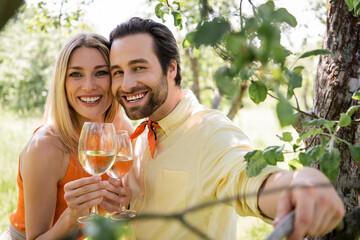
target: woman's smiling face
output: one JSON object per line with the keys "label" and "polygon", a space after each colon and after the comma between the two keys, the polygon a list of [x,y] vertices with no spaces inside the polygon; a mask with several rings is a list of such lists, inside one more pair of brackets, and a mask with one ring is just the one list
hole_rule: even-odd
{"label": "woman's smiling face", "polygon": [[68,63],[65,82],[66,95],[69,103],[76,113],[78,119],[81,124],[86,121],[100,122],[104,121],[105,112],[109,107],[112,101],[113,97],[111,93],[111,81],[109,67],[100,51],[94,48],[81,47],[76,49],[72,52]]}

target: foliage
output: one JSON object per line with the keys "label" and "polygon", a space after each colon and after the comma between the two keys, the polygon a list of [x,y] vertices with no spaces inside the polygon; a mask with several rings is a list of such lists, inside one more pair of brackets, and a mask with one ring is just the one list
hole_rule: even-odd
{"label": "foliage", "polygon": [[[23,6],[16,18],[12,19],[3,30],[0,34],[0,103],[3,110],[10,110],[20,114],[29,114],[33,113],[38,114],[42,112],[46,99],[49,82],[53,74],[53,68],[57,54],[59,53],[61,47],[66,40],[77,32],[90,30],[91,29],[81,22],[75,25],[74,21],[82,21],[79,17],[72,19],[70,23],[70,17],[63,12],[61,16],[67,16],[66,20],[62,20],[58,24],[54,24],[59,18],[49,13],[43,4],[36,7],[32,6]],[[70,27],[66,25],[72,23]],[[65,25],[59,25],[60,23]]]}
{"label": "foliage", "polygon": [[[341,160],[339,151],[336,147],[336,144],[344,143],[349,147],[350,153],[353,159],[360,162],[360,146],[356,146],[336,136],[340,128],[349,126],[352,122],[351,116],[360,108],[360,105],[354,105],[349,108],[346,113],[342,113],[338,121],[331,121],[323,119],[316,119],[302,123],[304,126],[309,127],[308,130],[301,132],[298,139],[292,144],[293,152],[298,154],[298,158],[289,164],[294,165],[294,161],[301,163],[302,166],[314,166],[315,164],[319,164],[321,170],[330,180],[334,180],[337,178],[340,161]],[[279,162],[283,162],[283,152],[277,150],[283,148],[282,146],[267,147],[264,151],[260,150],[255,150],[246,154],[245,159],[248,163],[247,168],[247,172],[250,177],[258,175],[265,166],[270,165],[275,165]],[[322,136],[322,140],[321,144],[308,148],[305,152],[298,148],[300,143],[306,138],[315,136],[313,135],[318,135]],[[291,144],[293,142],[293,138],[290,133],[284,132],[283,136],[279,136],[280,140]],[[271,158],[264,156],[265,151],[271,151]],[[353,94],[353,99],[357,99],[360,92],[358,91]]]}
{"label": "foliage", "polygon": [[354,15],[357,16],[359,16],[360,14],[360,1],[358,0],[345,0],[346,3],[350,11],[354,11]]}
{"label": "foliage", "polygon": [[[198,48],[205,46],[212,46],[224,61],[225,65],[219,68],[215,74],[216,84],[221,94],[233,98],[237,92],[237,87],[241,81],[250,81],[249,96],[254,103],[258,104],[264,101],[268,95],[277,99],[276,111],[281,127],[296,124],[296,117],[295,112],[306,114],[300,107],[294,89],[302,87],[302,71],[304,67],[300,65],[295,65],[297,60],[320,55],[333,55],[330,51],[323,49],[317,49],[306,52],[300,55],[295,62],[289,68],[288,58],[292,53],[280,43],[282,26],[295,27],[297,23],[296,18],[284,8],[276,8],[273,0],[269,0],[257,7],[253,6],[253,16],[243,16],[240,7],[239,11],[240,21],[240,27],[236,27],[230,15],[221,15],[213,10],[208,1],[200,1],[199,8],[201,18],[196,21],[197,25],[186,35],[183,46],[192,46]],[[349,126],[352,122],[351,115],[360,107],[356,105],[351,107],[347,112],[340,115],[339,121],[329,121],[312,116],[315,120],[303,124],[308,129],[301,133],[296,141],[292,141],[288,133],[280,138],[292,146],[293,152],[299,156],[291,161],[290,168],[303,165],[308,166],[320,165],[320,169],[332,180],[336,180],[340,158],[337,144],[343,143],[348,144],[352,157],[359,162],[359,148],[337,137],[337,129]],[[244,159],[248,162],[247,171],[249,176],[256,176],[266,165],[274,165],[284,160],[284,146],[273,146],[260,150],[254,150],[246,155]],[[322,143],[305,151],[300,148],[304,139],[315,135],[322,135]],[[163,2],[171,9],[171,1],[159,1],[158,7]],[[354,1],[347,1],[347,5],[354,4],[353,9],[358,10]],[[165,12],[161,12],[161,7],[156,9],[160,13],[163,20]],[[358,93],[354,93],[354,99],[360,98]],[[177,9],[182,15],[181,4]]]}

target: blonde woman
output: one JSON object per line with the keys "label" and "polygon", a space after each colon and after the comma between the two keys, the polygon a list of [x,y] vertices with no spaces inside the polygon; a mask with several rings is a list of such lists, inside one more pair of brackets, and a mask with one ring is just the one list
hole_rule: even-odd
{"label": "blonde woman", "polygon": [[[134,129],[123,117],[120,106],[114,99],[111,93],[111,80],[109,66],[109,42],[101,36],[96,34],[79,34],[69,40],[62,49],[56,63],[55,73],[48,96],[45,113],[45,124],[36,130],[33,135],[20,154],[18,176],[17,180],[19,191],[19,196],[17,208],[10,216],[10,225],[2,235],[0,239],[58,239],[77,230],[79,226],[76,219],[91,207],[98,204],[107,211],[116,211],[119,205],[119,194],[125,195],[130,194],[128,189],[120,188],[120,183],[112,179],[92,177],[84,171],[77,159],[77,148],[80,129],[85,121],[102,122],[113,122],[117,129],[125,129],[131,133]],[[64,198],[64,185],[69,182],[73,182],[72,195],[78,196],[75,203],[69,208]],[[76,183],[81,184],[76,188]]]}

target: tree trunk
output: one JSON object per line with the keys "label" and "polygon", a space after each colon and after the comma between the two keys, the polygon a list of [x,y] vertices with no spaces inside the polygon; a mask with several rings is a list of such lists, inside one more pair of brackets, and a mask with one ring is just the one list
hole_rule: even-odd
{"label": "tree trunk", "polygon": [[[359,90],[360,84],[360,25],[356,24],[360,21],[360,17],[353,17],[353,12],[350,12],[344,0],[337,0],[330,4],[327,19],[327,29],[324,38],[323,48],[329,50],[334,53],[334,56],[322,56],[319,61],[314,90],[314,104],[312,112],[321,117],[330,120],[339,120],[341,113],[346,112],[349,107],[357,103],[352,98],[353,93]],[[338,145],[341,156],[341,161],[339,169],[339,175],[335,183],[337,189],[344,203],[347,212],[351,212],[356,206],[359,206],[360,180],[360,163],[355,161],[350,154],[349,148],[344,144]],[[353,124],[345,128],[341,128],[338,133],[339,137],[355,145],[360,145],[360,124]],[[320,140],[308,139],[306,141],[307,147],[318,144]],[[360,111],[356,111],[353,117],[360,118]],[[318,239],[333,239],[328,236],[315,238]]]}
{"label": "tree trunk", "polygon": [[0,30],[4,27],[8,20],[15,15],[16,11],[24,2],[23,0],[3,0],[5,1],[1,1],[0,10]]}
{"label": "tree trunk", "polygon": [[239,89],[238,90],[235,98],[233,99],[231,107],[227,115],[227,116],[231,121],[235,117],[238,111],[241,107],[242,103],[246,90],[248,87],[248,83],[246,80],[239,85]]}
{"label": "tree trunk", "polygon": [[191,53],[189,48],[187,48],[186,47],[185,52],[189,59],[191,64],[190,65],[192,70],[193,76],[193,84],[192,89],[194,93],[194,94],[200,103],[201,103],[200,92],[199,79],[199,75],[198,62],[195,56],[194,58]]}

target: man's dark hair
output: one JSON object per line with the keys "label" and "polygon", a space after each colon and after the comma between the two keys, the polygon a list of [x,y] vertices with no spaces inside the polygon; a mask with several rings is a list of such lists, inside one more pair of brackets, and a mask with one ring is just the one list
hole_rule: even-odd
{"label": "man's dark hair", "polygon": [[151,35],[153,39],[154,43],[154,51],[160,63],[162,68],[163,74],[166,74],[170,63],[170,60],[174,59],[177,63],[177,74],[175,80],[176,85],[180,86],[182,77],[181,72],[180,61],[180,57],[179,50],[177,45],[176,40],[171,31],[164,25],[160,23],[154,21],[150,19],[143,19],[138,17],[134,17],[130,19],[130,20],[119,25],[110,33],[110,45],[112,45],[113,41],[120,38],[130,35],[141,33],[147,33]]}

